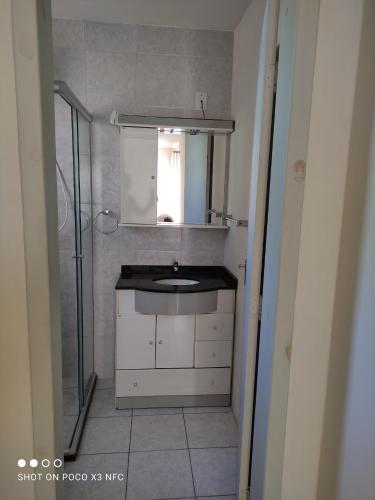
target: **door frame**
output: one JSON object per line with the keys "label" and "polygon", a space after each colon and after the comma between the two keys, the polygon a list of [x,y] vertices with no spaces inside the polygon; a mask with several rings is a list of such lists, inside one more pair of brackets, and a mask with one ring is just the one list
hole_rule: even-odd
{"label": "door frame", "polygon": [[[17,2],[5,0],[1,4],[0,29],[0,59],[1,63],[0,96],[2,108],[0,123],[2,142],[0,150],[0,207],[1,213],[0,280],[2,284],[0,298],[1,334],[0,358],[2,407],[0,439],[3,444],[0,459],[2,497],[17,500],[57,500],[63,497],[61,481],[34,481],[18,480],[17,461],[21,458],[49,459],[52,463],[47,472],[58,473],[62,471],[54,460],[63,458],[62,426],[61,335],[60,321],[57,196],[55,158],[51,9],[49,0],[33,0]],[[23,472],[32,472],[29,467]]]}
{"label": "door frame", "polygon": [[[295,295],[297,280],[300,233],[310,117],[316,41],[318,28],[319,0],[268,0],[262,36],[264,74],[261,68],[259,76],[250,190],[248,247],[249,281],[244,300],[244,357],[241,382],[242,391],[240,461],[238,496],[241,500],[249,497],[250,452],[252,429],[252,409],[254,405],[259,321],[261,310],[260,297],[266,217],[268,173],[271,137],[273,97],[276,55],[282,16],[287,16],[291,9],[295,10],[294,30],[292,52],[292,94],[290,100],[288,133],[285,162],[285,183],[283,189],[282,217],[279,247],[279,260],[274,278],[276,288],[287,293],[277,293],[271,314],[274,314],[274,347],[272,357],[272,371],[269,392],[269,410],[267,416],[267,431],[264,446],[264,478],[263,493],[265,498],[277,498],[281,496],[282,467],[288,397],[288,389]],[[277,423],[275,419],[281,411],[282,416]],[[270,453],[271,448],[277,453]]]}
{"label": "door frame", "polygon": [[245,289],[244,297],[243,348],[243,363],[240,383],[242,396],[240,410],[240,434],[239,471],[237,495],[239,500],[247,500],[249,493],[249,477],[253,406],[257,341],[257,335],[250,332],[257,332],[259,319],[260,297],[259,292],[261,284],[263,253],[263,245],[267,196],[268,171],[271,133],[277,40],[279,9],[279,0],[267,0],[264,16],[261,40],[260,59],[257,92],[250,187],[248,243],[248,285]]}

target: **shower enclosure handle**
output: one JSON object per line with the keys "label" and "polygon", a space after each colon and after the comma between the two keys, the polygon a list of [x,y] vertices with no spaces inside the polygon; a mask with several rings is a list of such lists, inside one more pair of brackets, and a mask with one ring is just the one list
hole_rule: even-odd
{"label": "shower enclosure handle", "polygon": [[72,258],[75,259],[83,259],[84,257],[84,255],[83,254],[80,254],[76,255],[72,255]]}

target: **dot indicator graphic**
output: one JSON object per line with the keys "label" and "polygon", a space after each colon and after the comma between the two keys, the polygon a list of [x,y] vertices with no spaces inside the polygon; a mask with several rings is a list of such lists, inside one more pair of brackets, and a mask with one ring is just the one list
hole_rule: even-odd
{"label": "dot indicator graphic", "polygon": [[26,465],[26,460],[22,459],[19,459],[18,461],[18,465],[20,468],[24,468]]}
{"label": "dot indicator graphic", "polygon": [[34,468],[38,466],[38,460],[34,459],[31,459],[30,461],[30,465],[33,469]]}
{"label": "dot indicator graphic", "polygon": [[50,466],[50,460],[48,459],[43,459],[41,462],[42,467],[47,468]]}

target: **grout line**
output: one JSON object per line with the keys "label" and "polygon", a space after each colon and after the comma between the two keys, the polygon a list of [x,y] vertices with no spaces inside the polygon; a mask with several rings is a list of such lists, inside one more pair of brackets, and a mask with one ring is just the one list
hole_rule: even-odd
{"label": "grout line", "polygon": [[233,415],[232,411],[221,411],[217,410],[219,411],[201,411],[197,412],[191,411],[192,412],[187,411],[183,411],[183,412],[185,415],[189,415],[214,414],[231,414]]}
{"label": "grout line", "polygon": [[227,498],[229,496],[235,496],[235,494],[232,494],[228,495],[221,495],[201,496],[198,498],[206,499],[206,498],[208,499],[213,498],[217,499],[215,498]]}
{"label": "grout line", "polygon": [[142,417],[159,416],[167,416],[178,415],[182,415],[182,412],[176,412],[174,413],[158,413],[140,414],[134,414],[134,417]]}
{"label": "grout line", "polygon": [[187,448],[176,448],[160,449],[144,450],[122,451],[105,452],[85,453],[79,453],[79,456],[86,455],[101,455],[120,454],[143,453],[148,453],[166,451],[172,451],[195,450],[202,450],[233,449],[238,449],[238,446],[211,446],[209,447],[203,447],[199,448],[195,447]]}
{"label": "grout line", "polygon": [[194,497],[195,499],[197,495],[195,481],[192,464],[191,458],[191,454],[190,452],[188,436],[185,418],[184,412],[183,415],[183,419],[185,431],[185,433],[188,449],[189,460],[191,472],[192,479],[193,485],[194,495]]}
{"label": "grout line", "polygon": [[182,410],[181,412],[167,413],[159,413],[141,414],[134,414],[134,410],[133,412],[133,416],[136,417],[146,417],[163,416],[169,416],[178,415],[182,415]]}
{"label": "grout line", "polygon": [[200,450],[217,449],[226,449],[239,448],[239,446],[237,445],[230,445],[226,446],[217,446],[195,447],[191,447],[188,449],[195,450]]}
{"label": "grout line", "polygon": [[127,464],[127,473],[126,477],[125,494],[124,500],[126,500],[127,496],[128,483],[129,477],[129,470],[130,454],[131,444],[132,434],[133,416],[133,410],[131,410],[132,414],[131,419],[130,431],[129,440],[129,448]]}
{"label": "grout line", "polygon": [[143,450],[131,450],[130,453],[146,453],[155,452],[174,451],[184,451],[190,449],[188,448],[178,448],[166,449],[161,448],[161,449]]}
{"label": "grout line", "polygon": [[200,450],[221,449],[236,449],[239,447],[238,446],[231,446],[215,446],[196,448],[198,447],[176,448],[159,449],[145,450],[133,450],[129,452],[131,453],[148,453],[153,452],[172,451],[193,450]]}
{"label": "grout line", "polygon": [[[131,413],[127,415],[91,415],[86,418],[130,418],[132,415],[132,413]],[[128,411],[130,410],[125,410]]]}
{"label": "grout line", "polygon": [[87,417],[88,419],[101,418],[131,418],[132,416],[132,414],[127,414],[129,415],[102,415],[98,416],[94,415],[91,415]]}
{"label": "grout line", "polygon": [[[104,452],[86,453],[78,453],[77,457],[86,456],[106,455],[122,455],[129,454],[129,452],[125,451],[115,451],[113,452]],[[75,461],[71,462],[74,463],[74,462]]]}

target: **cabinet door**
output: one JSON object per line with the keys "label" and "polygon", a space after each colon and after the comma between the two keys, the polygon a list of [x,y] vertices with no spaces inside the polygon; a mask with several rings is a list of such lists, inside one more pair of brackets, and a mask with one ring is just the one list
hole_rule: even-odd
{"label": "cabinet door", "polygon": [[122,178],[121,201],[121,222],[139,224],[156,224],[157,191],[156,187],[158,152],[158,132],[156,129],[140,128],[121,128],[120,143],[120,158]]}
{"label": "cabinet door", "polygon": [[117,318],[116,337],[116,368],[121,369],[138,369],[155,368],[155,335],[156,315],[126,314]]}
{"label": "cabinet door", "polygon": [[167,316],[158,315],[157,319],[156,338],[157,342],[156,347],[156,368],[186,368],[193,367],[194,357],[194,345],[195,315]]}

